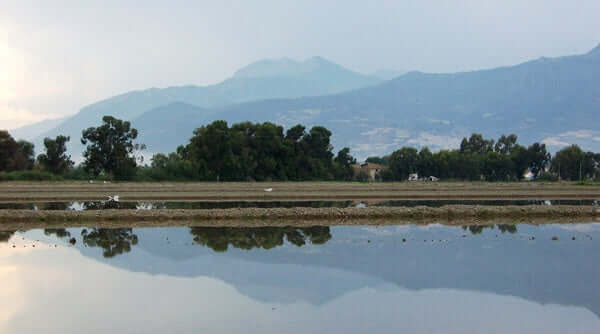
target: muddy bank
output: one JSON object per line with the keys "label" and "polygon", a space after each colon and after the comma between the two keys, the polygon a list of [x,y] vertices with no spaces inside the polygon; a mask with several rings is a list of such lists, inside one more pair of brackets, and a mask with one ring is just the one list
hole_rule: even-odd
{"label": "muddy bank", "polygon": [[197,210],[175,209],[141,210],[106,210],[88,211],[4,210],[0,211],[0,223],[4,227],[9,224],[21,225],[46,223],[57,224],[94,224],[98,222],[109,223],[120,223],[135,222],[141,226],[155,226],[164,222],[210,226],[228,226],[231,222],[241,227],[244,223],[250,226],[271,226],[275,224],[289,226],[303,226],[319,224],[329,225],[379,224],[392,222],[396,224],[407,223],[425,223],[442,221],[452,225],[470,223],[478,223],[487,221],[522,222],[541,220],[552,220],[556,222],[593,221],[600,217],[600,208],[593,206],[570,206],[566,205],[550,206],[502,206],[496,207],[472,205],[450,205],[439,207],[387,207],[365,208],[246,208]]}

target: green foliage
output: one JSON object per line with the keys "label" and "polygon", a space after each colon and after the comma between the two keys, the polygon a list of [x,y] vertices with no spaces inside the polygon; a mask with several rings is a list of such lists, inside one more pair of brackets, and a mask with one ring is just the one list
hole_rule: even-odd
{"label": "green foliage", "polygon": [[132,143],[137,137],[138,133],[136,129],[131,127],[130,122],[120,120],[110,116],[104,116],[102,120],[103,124],[98,127],[90,127],[82,132],[82,136],[81,143],[87,146],[83,154],[85,160],[83,166],[86,171],[95,177],[105,173],[109,178],[119,180],[128,180],[134,178],[136,171],[136,161],[135,152],[145,147],[142,145]]}
{"label": "green foliage", "polygon": [[353,179],[354,173],[352,165],[357,163],[356,159],[350,155],[350,149],[346,147],[339,151],[334,161],[335,171],[335,180],[342,180],[349,181]]}
{"label": "green foliage", "polygon": [[[375,162],[389,161],[390,171],[385,177],[381,175],[382,180],[407,180],[409,173],[418,173],[420,177],[434,176],[446,180],[473,180],[500,181],[521,180],[528,169],[536,176],[548,167],[550,163],[550,156],[544,144],[535,143],[527,148],[518,144],[516,135],[502,135],[496,143],[491,139],[485,139],[481,134],[474,134],[462,140],[460,150],[443,150],[433,153],[426,147],[422,148],[418,153],[416,149],[409,147],[404,147],[394,152],[388,157],[370,157],[368,161]],[[584,175],[589,178],[598,173],[598,167],[593,166],[600,166],[600,156],[589,152],[584,154],[583,167]]]}
{"label": "green foliage", "polygon": [[32,143],[21,140],[16,142],[7,131],[1,130],[0,133],[0,172],[8,172],[18,170],[28,170],[32,169],[35,161],[34,156],[34,146]]}
{"label": "green foliage", "polygon": [[396,180],[405,180],[408,178],[409,174],[417,172],[418,156],[417,149],[410,147],[404,147],[392,153],[390,157],[389,167],[393,174]]}
{"label": "green foliage", "polygon": [[549,172],[541,171],[535,179],[535,181],[544,182],[554,182],[558,181],[558,177],[556,174]]}
{"label": "green foliage", "polygon": [[508,136],[502,135],[496,143],[494,147],[494,151],[501,154],[506,155],[508,155],[512,153],[517,145],[517,136],[513,134],[512,134]]}
{"label": "green foliage", "polygon": [[323,127],[315,126],[307,133],[301,124],[290,128],[284,136],[283,128],[272,123],[257,123],[243,122],[229,127],[226,121],[216,121],[196,129],[188,145],[179,148],[176,156],[170,156],[166,159],[162,156],[155,157],[160,163],[153,164],[152,168],[157,170],[154,175],[158,177],[174,175],[201,180],[237,181],[250,180],[264,181],[269,180],[330,180],[335,178],[349,179],[351,174],[351,164],[356,161],[349,154],[349,149],[340,151],[336,159],[333,159],[332,146],[330,142],[331,132]]}
{"label": "green foliage", "polygon": [[385,155],[387,156],[380,157],[376,156],[368,157],[366,160],[366,162],[375,163],[384,166],[388,166],[390,157],[389,155]]}
{"label": "green foliage", "polygon": [[361,170],[356,176],[356,181],[361,182],[368,182],[370,178],[369,179],[369,175],[366,172]]}
{"label": "green foliage", "polygon": [[59,135],[55,139],[47,138],[44,139],[44,144],[46,153],[39,155],[37,159],[43,169],[54,174],[62,174],[66,173],[68,169],[73,167],[74,163],[67,154],[66,144],[70,139],[70,137]]}
{"label": "green foliage", "polygon": [[598,169],[600,165],[600,154],[582,151],[580,147],[576,145],[572,145],[557,152],[551,163],[551,171],[558,174],[559,178],[569,180],[578,180],[582,181],[596,178],[598,173]]}
{"label": "green foliage", "polygon": [[547,152],[545,144],[541,144],[536,142],[527,148],[529,157],[530,165],[529,167],[535,178],[548,167],[551,161],[551,155]]}
{"label": "green foliage", "polygon": [[485,140],[481,134],[472,134],[469,139],[463,137],[460,147],[460,153],[469,153],[482,154],[487,153],[493,151],[494,147],[494,140]]}
{"label": "green foliage", "polygon": [[508,181],[513,174],[514,168],[514,164],[512,160],[506,155],[496,152],[488,152],[484,157],[484,162],[482,171],[481,171],[485,179],[489,181]]}
{"label": "green foliage", "polygon": [[19,170],[21,171],[4,172],[0,172],[0,181],[58,181],[64,179],[51,173],[45,171],[35,170]]}
{"label": "green foliage", "polygon": [[64,179],[86,181],[90,179],[91,175],[81,166],[76,166],[78,167],[71,168],[68,170],[66,172],[63,176]]}
{"label": "green foliage", "polygon": [[201,175],[198,174],[199,168],[189,161],[185,160],[177,153],[172,153],[167,156],[163,154],[155,154],[151,160],[151,166],[139,168],[136,176],[136,180],[141,181],[188,181],[201,179]]}

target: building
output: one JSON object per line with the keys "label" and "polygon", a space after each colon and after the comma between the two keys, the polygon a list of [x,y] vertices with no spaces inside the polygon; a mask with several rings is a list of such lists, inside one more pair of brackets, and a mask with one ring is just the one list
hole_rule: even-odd
{"label": "building", "polygon": [[377,179],[380,174],[383,170],[387,169],[387,167],[377,164],[368,162],[364,162],[366,163],[352,165],[354,173],[355,178],[356,177],[363,173],[367,176],[369,181],[373,181]]}

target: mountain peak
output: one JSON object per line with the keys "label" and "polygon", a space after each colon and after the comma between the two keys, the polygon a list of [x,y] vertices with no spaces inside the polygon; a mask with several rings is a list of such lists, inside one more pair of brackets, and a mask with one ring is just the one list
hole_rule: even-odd
{"label": "mountain peak", "polygon": [[587,55],[596,56],[600,56],[600,44],[597,45],[597,46],[590,51],[589,51]]}
{"label": "mountain peak", "polygon": [[313,72],[324,67],[340,67],[340,66],[320,56],[315,56],[302,61],[297,61],[291,58],[265,59],[254,62],[242,68],[235,72],[234,77],[240,77],[253,78],[260,77],[283,76],[297,76]]}
{"label": "mountain peak", "polygon": [[305,64],[310,64],[327,65],[331,65],[338,66],[338,65],[320,56],[314,56],[308,59],[303,62]]}

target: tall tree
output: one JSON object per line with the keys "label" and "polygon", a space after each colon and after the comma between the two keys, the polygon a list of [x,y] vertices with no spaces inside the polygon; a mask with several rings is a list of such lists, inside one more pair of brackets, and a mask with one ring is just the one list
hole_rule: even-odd
{"label": "tall tree", "polygon": [[547,168],[550,163],[551,159],[551,155],[547,152],[545,144],[541,144],[537,142],[529,146],[527,149],[529,157],[529,168],[536,178],[539,174]]}
{"label": "tall tree", "polygon": [[8,171],[12,170],[13,166],[13,161],[14,155],[17,150],[17,143],[9,133],[4,130],[0,130],[0,171]]}
{"label": "tall tree", "polygon": [[335,178],[338,180],[352,180],[354,172],[351,165],[356,164],[356,159],[350,155],[350,148],[346,147],[339,151],[334,161],[336,165],[336,173]]}
{"label": "tall tree", "polygon": [[572,145],[567,147],[566,147],[556,153],[551,163],[551,170],[557,174],[563,179],[572,180],[578,180],[584,177],[583,170],[585,154],[578,145]]}
{"label": "tall tree", "polygon": [[6,131],[2,130],[0,133],[0,171],[8,171],[32,169],[35,161],[34,156],[34,145],[31,143],[23,140],[17,141]]}
{"label": "tall tree", "polygon": [[505,155],[511,154],[513,150],[517,144],[517,136],[514,134],[512,134],[508,136],[502,135],[496,143],[494,147],[494,151]]}
{"label": "tall tree", "polygon": [[513,172],[512,179],[522,180],[526,171],[531,165],[531,156],[529,153],[528,149],[520,145],[515,143],[511,148],[509,152],[509,157],[512,162],[513,166]]}
{"label": "tall tree", "polygon": [[493,151],[494,147],[494,140],[488,140],[484,139],[482,135],[474,133],[469,139],[463,137],[460,147],[460,153],[487,153]]}
{"label": "tall tree", "polygon": [[23,140],[19,140],[17,143],[17,150],[14,156],[13,161],[13,170],[29,170],[33,168],[35,161],[34,144],[30,142]]}
{"label": "tall tree", "polygon": [[416,149],[412,147],[404,147],[392,153],[390,157],[389,167],[394,176],[395,180],[405,180],[408,178],[409,174],[417,172],[418,160],[418,154]]}
{"label": "tall tree", "polygon": [[433,176],[437,175],[437,172],[435,168],[434,160],[432,152],[430,151],[428,147],[423,147],[419,152],[418,157],[417,168],[418,174],[424,176],[424,177]]}
{"label": "tall tree", "polygon": [[90,127],[82,132],[82,136],[81,143],[87,146],[83,154],[84,158],[83,166],[85,170],[95,176],[104,173],[113,178],[120,180],[131,179],[135,174],[135,168],[137,164],[135,153],[139,150],[144,149],[144,145],[134,143],[133,140],[137,139],[138,131],[134,128],[132,128],[130,122],[117,119],[111,116],[104,116],[102,120],[103,124],[98,127]]}
{"label": "tall tree", "polygon": [[44,139],[44,144],[46,153],[40,154],[38,157],[38,161],[43,169],[55,174],[63,174],[75,164],[70,158],[72,158],[67,153],[66,143],[70,140],[70,137],[59,135],[55,139],[47,138]]}

